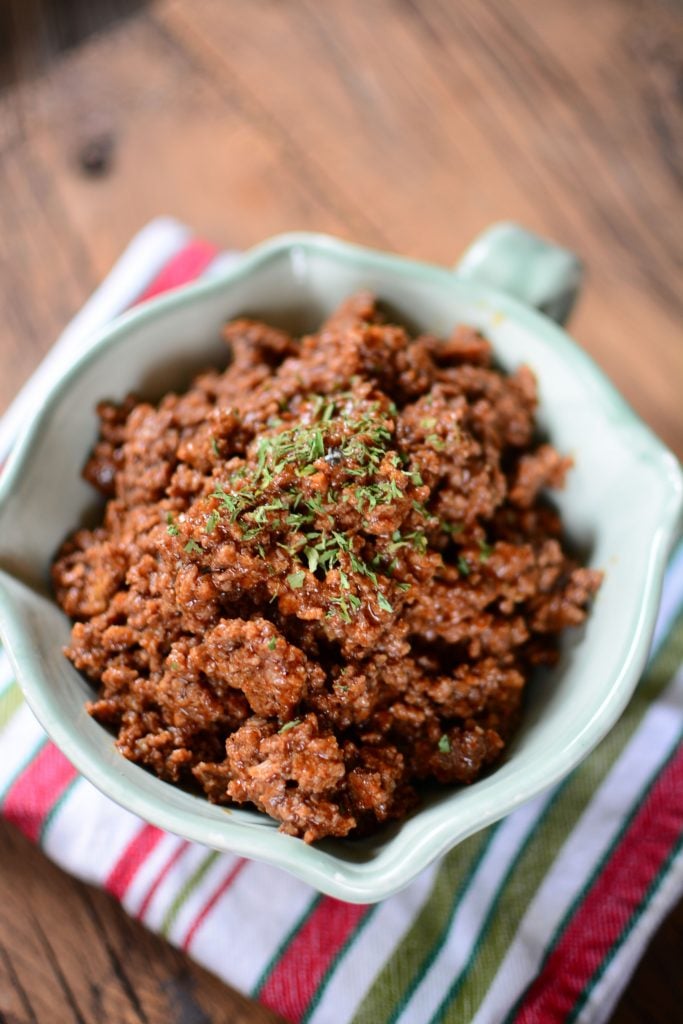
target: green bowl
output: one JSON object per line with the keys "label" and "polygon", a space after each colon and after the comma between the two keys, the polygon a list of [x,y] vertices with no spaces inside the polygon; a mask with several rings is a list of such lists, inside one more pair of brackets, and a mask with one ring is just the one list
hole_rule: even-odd
{"label": "green bowl", "polygon": [[[500,225],[472,247],[456,272],[361,248],[322,236],[293,233],[265,242],[213,278],[172,292],[124,315],[93,339],[90,349],[59,376],[18,441],[0,481],[0,619],[4,641],[26,699],[50,737],[83,775],[112,799],[149,822],[206,846],[269,862],[296,875],[320,890],[351,902],[375,902],[401,889],[435,858],[562,778],[586,756],[616,721],[634,689],[648,654],[667,555],[680,518],[683,484],[677,461],[630,409],[602,373],[553,320],[531,308],[530,302],[561,320],[567,313],[578,285],[579,267],[573,256],[510,225]],[[121,399],[131,390],[154,398],[189,381],[193,369],[225,358],[219,330],[228,318],[247,313],[298,331],[312,329],[344,297],[359,287],[372,289],[408,324],[446,336],[458,321],[478,326],[490,337],[501,365],[510,369],[525,361],[539,380],[541,425],[561,451],[574,455],[576,466],[558,500],[570,538],[606,576],[586,625],[567,636],[559,665],[544,679],[532,683],[523,724],[502,765],[472,786],[430,792],[422,807],[408,819],[362,841],[331,840],[312,846],[278,832],[274,822],[254,811],[221,808],[164,783],[117,753],[112,736],[83,710],[92,689],[60,652],[71,628],[49,591],[49,568],[58,545],[93,506],[93,493],[79,475],[96,435],[95,403],[102,398]]]}

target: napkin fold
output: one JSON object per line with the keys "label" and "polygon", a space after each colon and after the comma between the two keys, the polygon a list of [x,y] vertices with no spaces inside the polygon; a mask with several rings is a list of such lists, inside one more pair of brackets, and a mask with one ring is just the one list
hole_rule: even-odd
{"label": "napkin fold", "polygon": [[[657,628],[647,669],[623,717],[597,749],[563,782],[460,845],[400,893],[375,906],[355,906],[325,896],[275,868],[192,844],[147,824],[109,800],[81,777],[47,738],[22,699],[6,656],[0,649],[0,812],[66,870],[109,891],[130,913],[238,989],[257,998],[290,1021],[323,1024],[426,1024],[441,1021],[457,1024],[558,1024],[569,1021],[596,1024],[606,1021],[655,929],[683,892],[683,544],[673,554],[665,584]],[[235,253],[220,253],[176,221],[160,218],[143,229],[50,352],[0,422],[0,462],[22,423],[57,371],[87,347],[93,335],[124,309],[239,258]]]}

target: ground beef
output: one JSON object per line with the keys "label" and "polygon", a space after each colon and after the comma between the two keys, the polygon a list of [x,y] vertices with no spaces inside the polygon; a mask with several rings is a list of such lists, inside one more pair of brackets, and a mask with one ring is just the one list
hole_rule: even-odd
{"label": "ground beef", "polygon": [[469,784],[498,760],[518,722],[525,685],[534,666],[556,661],[558,633],[582,622],[601,575],[577,565],[564,550],[560,518],[542,493],[561,484],[571,462],[534,438],[535,380],[528,367],[506,376],[494,367],[487,339],[462,326],[445,342],[428,335],[412,338],[402,326],[386,322],[371,294],[352,296],[314,335],[298,339],[251,319],[234,320],[224,330],[233,358],[228,370],[202,373],[185,394],[168,394],[157,406],[129,397],[122,405],[100,404],[101,435],[83,474],[107,499],[101,526],[78,530],[64,545],[53,566],[57,600],[75,623],[67,656],[99,689],[89,712],[116,732],[120,752],[170,782],[200,789],[214,802],[251,804],[280,821],[282,830],[306,840],[368,833],[416,806],[419,783]]}

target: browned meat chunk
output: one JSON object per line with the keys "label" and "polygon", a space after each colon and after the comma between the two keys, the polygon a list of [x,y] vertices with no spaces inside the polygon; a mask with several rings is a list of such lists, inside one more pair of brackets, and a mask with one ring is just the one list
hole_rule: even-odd
{"label": "browned meat chunk", "polygon": [[100,527],[77,530],[60,551],[52,570],[56,598],[74,623],[68,657],[99,688],[89,712],[115,732],[121,754],[176,784],[199,788],[213,802],[252,805],[277,819],[282,830],[310,842],[328,836],[363,835],[411,812],[424,779],[450,785],[471,783],[496,763],[523,713],[524,688],[534,666],[555,661],[559,633],[582,622],[601,575],[578,565],[565,551],[559,517],[544,490],[561,486],[572,461],[534,440],[535,380],[526,366],[507,377],[493,367],[490,344],[477,330],[460,326],[446,342],[425,334],[413,340],[405,327],[390,323],[366,292],[350,297],[315,334],[299,340],[256,320],[236,319],[223,332],[233,357],[228,370],[203,372],[185,394],[167,394],[157,406],[130,397],[121,405],[100,403],[101,435],[83,472],[108,500]]}

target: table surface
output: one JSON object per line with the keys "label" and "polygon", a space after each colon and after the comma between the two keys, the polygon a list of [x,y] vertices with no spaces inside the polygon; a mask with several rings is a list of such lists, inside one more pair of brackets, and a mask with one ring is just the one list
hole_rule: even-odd
{"label": "table surface", "polygon": [[[650,425],[679,455],[683,453],[681,307],[683,136],[680,65],[683,24],[680,5],[661,0],[562,0],[541,4],[534,0],[347,0],[343,3],[195,0],[192,4],[162,0],[94,36],[0,94],[0,152],[3,174],[0,192],[0,409],[7,402],[138,229],[156,214],[172,213],[218,244],[242,248],[285,229],[314,229],[448,265],[481,228],[497,219],[514,219],[575,249],[585,260],[589,275],[571,330]],[[66,877],[5,824],[0,827],[0,1023],[138,1024],[275,1021],[274,1015],[240,997],[126,917],[110,898]],[[679,961],[683,940],[683,904],[662,927],[612,1018],[618,1024],[670,1024],[683,995]]]}

